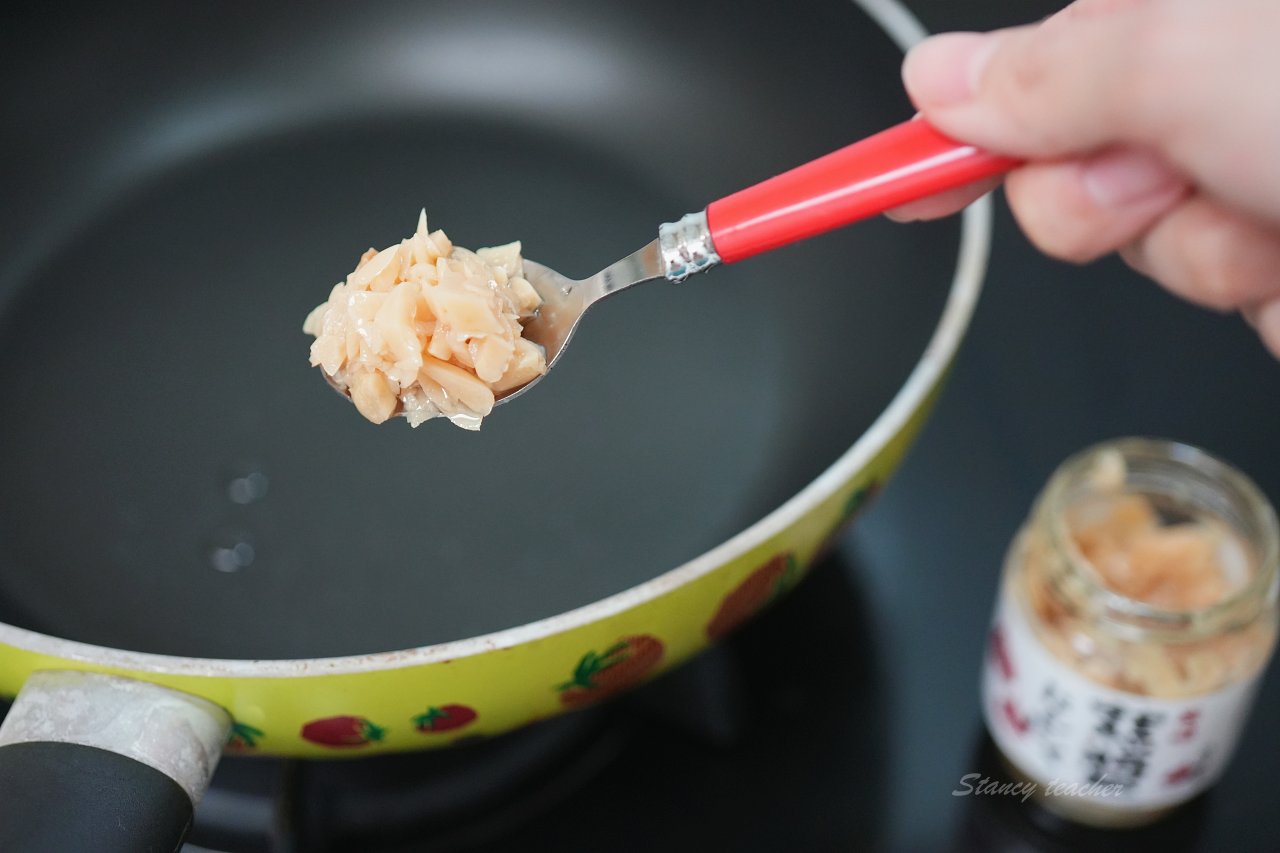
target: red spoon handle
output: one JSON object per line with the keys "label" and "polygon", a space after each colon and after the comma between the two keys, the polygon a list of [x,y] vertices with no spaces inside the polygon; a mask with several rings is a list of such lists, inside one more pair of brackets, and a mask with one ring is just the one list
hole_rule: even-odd
{"label": "red spoon handle", "polygon": [[905,203],[1006,172],[1020,163],[1015,159],[999,156],[950,140],[921,119],[903,123],[712,203],[707,208],[707,219],[715,249],[722,262],[730,263],[795,242],[885,211]]}

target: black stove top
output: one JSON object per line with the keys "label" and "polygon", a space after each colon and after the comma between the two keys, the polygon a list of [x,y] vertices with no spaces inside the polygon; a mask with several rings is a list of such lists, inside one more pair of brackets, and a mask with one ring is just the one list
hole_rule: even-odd
{"label": "black stove top", "polygon": [[[1280,371],[1239,319],[1213,316],[1177,302],[1111,260],[1082,268],[1047,262],[1026,245],[1001,207],[989,284],[964,350],[935,415],[897,478],[831,557],[796,592],[729,642],[627,699],[593,712],[445,753],[324,764],[227,758],[200,813],[191,848],[244,851],[524,851],[784,850],[1021,851],[1109,850],[1242,851],[1276,849],[1280,816],[1273,803],[1271,770],[1280,754],[1280,676],[1269,672],[1235,760],[1216,789],[1156,827],[1123,834],[1075,829],[1009,797],[952,796],[965,773],[998,774],[980,719],[977,684],[983,641],[1005,547],[1051,469],[1066,455],[1099,439],[1128,434],[1156,434],[1205,446],[1249,472],[1274,499],[1279,499]],[[1058,6],[1050,2],[918,0],[912,4],[930,29],[987,28],[1031,19]]]}

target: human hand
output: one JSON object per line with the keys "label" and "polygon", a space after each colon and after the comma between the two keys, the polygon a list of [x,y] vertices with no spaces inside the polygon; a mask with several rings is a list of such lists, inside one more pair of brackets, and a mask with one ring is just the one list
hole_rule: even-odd
{"label": "human hand", "polygon": [[[1057,258],[1083,263],[1115,250],[1133,267],[1189,300],[1220,311],[1239,310],[1280,358],[1280,96],[1280,4],[1273,0],[1079,0],[1042,23],[984,34],[954,33],[928,38],[909,53],[902,72],[909,95],[926,119],[953,138],[1029,161],[1005,179],[1007,199],[1023,231],[1041,250]],[[986,183],[908,205],[893,212],[896,219],[932,218],[954,212],[994,186]]]}

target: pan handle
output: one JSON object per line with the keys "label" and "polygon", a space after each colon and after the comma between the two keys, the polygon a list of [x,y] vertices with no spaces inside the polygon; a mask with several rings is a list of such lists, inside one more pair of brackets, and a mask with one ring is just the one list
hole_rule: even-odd
{"label": "pan handle", "polygon": [[921,119],[910,120],[712,203],[706,208],[707,222],[716,253],[721,261],[728,264],[884,212],[905,203],[1002,174],[1019,165],[1019,161],[951,140]]}
{"label": "pan handle", "polygon": [[194,808],[208,785],[230,727],[230,718],[223,710],[205,700],[153,684],[112,676],[74,671],[35,672],[24,685],[0,728],[0,849],[9,853],[64,853],[75,849],[107,852],[178,851],[191,826]]}

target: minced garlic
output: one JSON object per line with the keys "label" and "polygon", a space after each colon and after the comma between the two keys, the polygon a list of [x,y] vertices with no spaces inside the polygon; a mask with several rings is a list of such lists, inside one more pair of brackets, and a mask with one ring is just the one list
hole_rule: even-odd
{"label": "minced garlic", "polygon": [[428,232],[424,210],[414,235],[381,251],[369,249],[345,281],[335,285],[327,301],[314,309],[304,321],[303,331],[316,337],[310,348],[310,364],[320,367],[337,387],[347,392],[362,415],[378,424],[401,412],[414,427],[433,417],[446,417],[460,427],[476,430],[495,405],[495,396],[520,387],[546,372],[545,354],[540,346],[522,337],[521,321],[532,317],[541,302],[534,288],[525,278],[519,242],[471,251],[453,245],[443,231]]}

